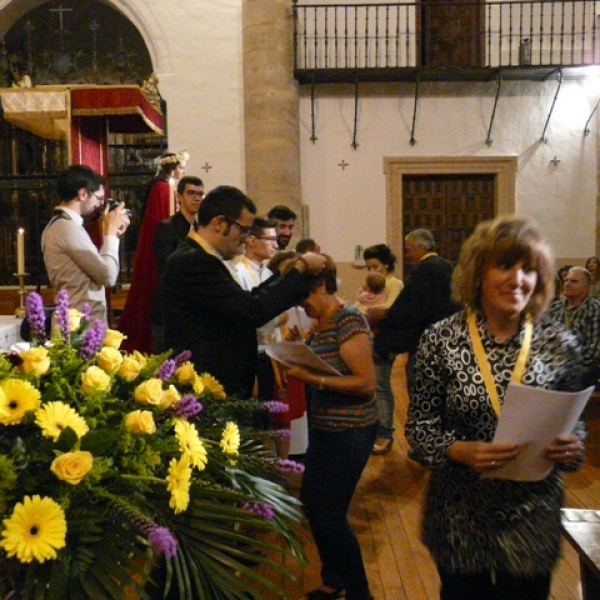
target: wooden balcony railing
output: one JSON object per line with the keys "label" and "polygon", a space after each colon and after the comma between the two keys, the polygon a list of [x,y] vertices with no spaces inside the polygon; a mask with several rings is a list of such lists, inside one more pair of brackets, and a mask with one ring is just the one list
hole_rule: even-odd
{"label": "wooden balcony railing", "polygon": [[295,77],[302,83],[342,80],[356,81],[428,78],[433,79],[484,79],[492,77],[499,70],[515,77],[537,79],[558,68],[576,76],[582,68],[600,64],[598,32],[600,0],[537,0],[484,2],[427,0],[423,2],[356,4],[303,4],[294,0]]}

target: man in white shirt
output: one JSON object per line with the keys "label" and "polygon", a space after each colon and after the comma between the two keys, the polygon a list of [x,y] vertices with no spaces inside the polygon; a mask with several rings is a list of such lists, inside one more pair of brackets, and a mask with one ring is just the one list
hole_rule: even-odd
{"label": "man in white shirt", "polygon": [[122,202],[111,210],[106,206],[103,216],[104,234],[101,249],[97,249],[83,225],[84,217],[92,213],[105,204],[104,179],[89,167],[82,165],[72,165],[58,175],[57,190],[60,202],[42,235],[41,245],[48,276],[55,291],[66,289],[69,293],[70,306],[81,311],[86,303],[90,305],[92,318],[100,318],[107,324],[106,297],[105,288],[115,286],[119,273],[119,238],[129,226],[129,218]]}
{"label": "man in white shirt", "polygon": [[[266,264],[277,252],[276,222],[257,216],[245,242],[245,253],[234,260],[237,278],[242,288],[249,291],[258,286],[272,276],[272,271],[267,268]],[[280,341],[279,328],[286,320],[287,312],[279,316],[257,329],[257,339],[259,355],[259,360],[257,374],[257,396],[263,400],[273,400],[274,374],[271,360],[265,353],[265,346],[274,341]]]}

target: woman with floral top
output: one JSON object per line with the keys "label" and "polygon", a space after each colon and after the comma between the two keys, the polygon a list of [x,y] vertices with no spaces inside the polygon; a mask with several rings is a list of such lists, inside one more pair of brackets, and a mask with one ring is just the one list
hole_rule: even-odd
{"label": "woman with floral top", "polygon": [[536,228],[526,219],[511,216],[480,224],[463,247],[453,281],[453,296],[468,308],[432,326],[422,336],[417,356],[415,391],[410,403],[406,431],[411,457],[432,469],[424,510],[423,537],[437,565],[442,584],[441,600],[482,600],[540,600],[548,598],[552,570],[559,555],[560,512],[563,490],[563,471],[577,469],[582,461],[584,431],[581,421],[573,433],[556,438],[546,449],[544,456],[556,466],[542,481],[527,482],[481,477],[514,459],[522,449],[518,445],[492,442],[507,385],[511,380],[540,388],[566,391],[579,389],[577,342],[567,332],[553,327],[542,328],[536,320],[553,296],[554,267],[549,248]]}
{"label": "woman with floral top", "polygon": [[372,600],[359,543],[348,519],[349,506],[356,487],[373,448],[379,421],[379,411],[375,394],[376,379],[368,325],[358,309],[341,301],[337,296],[336,268],[332,260],[327,256],[325,268],[311,279],[309,296],[302,304],[308,316],[316,321],[309,340],[310,347],[323,361],[337,370],[338,374],[315,373],[299,366],[290,367],[288,374],[309,384],[309,441],[300,496],[305,508],[322,564],[321,575],[323,584],[319,588],[307,594],[307,600],[326,600],[344,597],[348,600]]}

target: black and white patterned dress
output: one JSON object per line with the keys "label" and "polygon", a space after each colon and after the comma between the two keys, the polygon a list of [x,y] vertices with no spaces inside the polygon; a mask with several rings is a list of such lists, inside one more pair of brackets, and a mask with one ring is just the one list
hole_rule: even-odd
{"label": "black and white patterned dress", "polygon": [[[579,467],[556,466],[547,478],[538,482],[522,482],[479,478],[479,474],[467,466],[450,461],[446,451],[456,441],[492,441],[497,421],[471,344],[465,310],[433,325],[423,334],[417,354],[415,385],[409,409],[406,432],[411,458],[432,469],[424,510],[423,538],[439,568],[445,571],[469,574],[494,570],[524,576],[549,574],[559,554],[560,517],[563,483],[562,470]],[[522,383],[542,388],[565,391],[578,389],[578,343],[572,335],[558,328],[535,325],[530,353]],[[477,326],[492,369],[501,403],[523,340],[523,331],[500,343],[491,336],[478,315]],[[585,429],[580,421],[575,432],[583,441]]]}

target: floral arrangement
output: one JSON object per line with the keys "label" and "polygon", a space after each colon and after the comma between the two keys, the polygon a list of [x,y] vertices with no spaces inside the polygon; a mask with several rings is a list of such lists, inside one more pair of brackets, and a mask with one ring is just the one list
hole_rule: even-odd
{"label": "floral arrangement", "polygon": [[169,352],[159,355],[126,354],[119,350],[123,336],[118,331],[106,330],[101,320],[91,321],[87,306],[82,313],[69,307],[67,292],[57,292],[56,326],[48,341],[42,297],[34,293],[27,295],[26,304],[32,342],[29,348],[16,354],[0,354],[0,596],[19,600],[155,598],[261,598],[261,589],[285,595],[265,573],[269,569],[284,571],[283,561],[272,560],[280,552],[296,560],[305,560],[295,526],[301,519],[300,505],[283,487],[285,473],[303,470],[296,462],[280,460],[268,453],[263,443],[268,434],[260,424],[269,420],[269,406],[225,396],[223,388],[209,373],[196,374],[188,352],[172,358]]}

